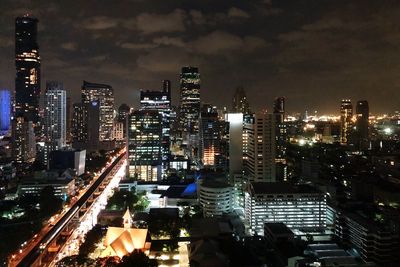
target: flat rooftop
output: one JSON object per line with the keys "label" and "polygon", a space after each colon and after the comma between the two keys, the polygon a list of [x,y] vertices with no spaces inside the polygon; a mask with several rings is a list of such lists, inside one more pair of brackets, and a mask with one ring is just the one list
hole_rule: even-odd
{"label": "flat rooftop", "polygon": [[294,185],[290,183],[286,182],[252,182],[250,185],[251,190],[256,194],[287,194],[310,193],[321,193],[319,190],[309,185]]}

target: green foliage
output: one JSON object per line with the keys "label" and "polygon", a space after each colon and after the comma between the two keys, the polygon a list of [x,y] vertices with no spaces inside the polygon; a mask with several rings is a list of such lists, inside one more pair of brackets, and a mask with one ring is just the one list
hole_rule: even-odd
{"label": "green foliage", "polygon": [[118,190],[120,191],[115,191],[108,201],[106,209],[113,210],[125,210],[127,206],[132,211],[142,211],[146,209],[150,203],[150,202],[147,197],[143,194],[135,194],[134,192],[125,190]]}
{"label": "green foliage", "polygon": [[135,250],[131,253],[123,257],[121,263],[116,266],[121,267],[154,267],[158,266],[157,261],[155,260],[149,259],[149,257],[145,255],[142,251],[138,250]]}
{"label": "green foliage", "polygon": [[95,250],[96,246],[94,245],[100,241],[103,236],[103,231],[100,225],[95,225],[92,229],[87,232],[85,236],[85,240],[83,244],[79,247],[79,255],[86,257]]}

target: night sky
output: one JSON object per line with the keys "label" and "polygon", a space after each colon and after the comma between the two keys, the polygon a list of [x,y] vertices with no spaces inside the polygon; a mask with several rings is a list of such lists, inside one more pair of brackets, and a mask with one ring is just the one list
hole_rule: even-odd
{"label": "night sky", "polygon": [[0,88],[14,89],[14,29],[15,17],[28,13],[39,19],[39,43],[42,62],[42,90],[46,80],[58,80],[63,82],[74,101],[78,101],[82,80],[111,84],[115,90],[117,104],[125,103],[137,106],[140,89],[160,89],[163,78],[172,80],[173,95],[176,105],[179,94],[178,78],[181,66],[187,65],[199,66],[201,74],[201,102],[229,106],[236,86],[243,86],[247,92],[252,110],[271,107],[274,96],[287,96],[287,110],[301,112],[305,110],[338,113],[340,98],[350,98],[354,101],[362,99],[369,100],[371,112],[392,112],[400,108],[400,1],[371,0],[296,0],[232,1],[205,0],[199,1],[102,0],[68,1],[42,1],[0,0]]}

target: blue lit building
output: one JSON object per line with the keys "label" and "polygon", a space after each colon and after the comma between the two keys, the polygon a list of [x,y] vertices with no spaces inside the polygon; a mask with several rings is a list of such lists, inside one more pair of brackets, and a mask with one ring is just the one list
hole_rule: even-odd
{"label": "blue lit building", "polygon": [[5,134],[6,133],[10,130],[11,112],[11,100],[10,91],[6,89],[2,89],[1,91],[0,89],[0,130],[1,134]]}

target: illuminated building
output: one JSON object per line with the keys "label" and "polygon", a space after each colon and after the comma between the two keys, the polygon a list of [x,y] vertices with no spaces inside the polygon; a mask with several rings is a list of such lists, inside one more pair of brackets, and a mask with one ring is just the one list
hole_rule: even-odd
{"label": "illuminated building", "polygon": [[340,142],[343,144],[348,144],[349,139],[350,137],[351,131],[353,124],[352,118],[353,116],[353,107],[350,99],[345,99],[341,101],[340,113],[341,131],[340,138]]}
{"label": "illuminated building", "polygon": [[150,247],[151,243],[147,239],[148,233],[148,229],[144,229],[132,228],[133,220],[128,208],[123,217],[123,227],[108,227],[105,239],[104,240],[104,246],[107,248],[101,253],[101,257],[106,257],[117,256],[120,258],[130,253],[134,250],[140,250],[148,254]]}
{"label": "illuminated building", "polygon": [[128,142],[129,176],[136,179],[147,181],[156,181],[161,180],[162,174],[162,146],[161,142],[162,130],[162,116],[158,111],[152,110],[138,110],[140,111],[135,111],[130,115],[128,123]]}
{"label": "illuminated building", "polygon": [[67,96],[66,99],[66,138],[68,143],[71,143],[72,139],[72,129],[73,111],[71,102],[71,98]]}
{"label": "illuminated building", "polygon": [[223,128],[221,127],[224,122],[219,120],[217,111],[212,107],[208,105],[205,105],[202,110],[200,117],[199,148],[199,154],[203,164],[206,167],[217,167],[220,158],[222,153],[222,134]]}
{"label": "illuminated building", "polygon": [[85,114],[84,116],[85,111],[83,107],[82,103],[74,103],[72,109],[72,115],[73,113],[72,120],[72,138],[74,142],[80,141],[84,141],[86,139],[85,128],[84,120]]}
{"label": "illuminated building", "polygon": [[294,185],[284,182],[277,182],[273,183],[263,182],[253,182],[248,184],[247,190],[245,194],[245,220],[251,232],[263,235],[264,227],[264,223],[283,223],[292,230],[312,231],[323,230],[326,226],[326,198],[325,194],[307,185]]}
{"label": "illuminated building", "polygon": [[369,139],[369,108],[368,101],[364,100],[360,101],[358,101],[356,105],[356,119],[354,135],[355,139],[354,142],[356,146],[360,149],[364,149],[368,147]]}
{"label": "illuminated building", "polygon": [[112,135],[114,116],[114,96],[113,89],[111,86],[103,84],[91,83],[83,80],[82,91],[82,103],[84,106],[96,100],[99,104],[99,118],[100,122],[99,127],[99,141],[107,141],[112,140]]}
{"label": "illuminated building", "polygon": [[221,216],[222,215],[232,213],[234,205],[233,200],[234,189],[227,182],[217,181],[209,179],[199,180],[199,201],[202,207],[203,212],[205,217]]}
{"label": "illuminated building", "polygon": [[11,102],[10,91],[6,90],[7,89],[3,89],[1,90],[0,91],[0,135],[4,135],[8,133],[10,129],[11,113]]}
{"label": "illuminated building", "polygon": [[66,144],[66,91],[63,86],[63,84],[59,82],[52,81],[46,83],[45,104],[44,129],[44,133],[47,142],[55,143],[58,148],[63,148]]}
{"label": "illuminated building", "polygon": [[200,110],[200,76],[199,69],[195,67],[183,67],[180,78],[181,87],[180,108],[179,118],[180,128],[184,141],[189,144],[189,148],[193,154],[197,154],[194,152],[198,145],[199,122]]}
{"label": "illuminated building", "polygon": [[232,106],[232,113],[238,113],[249,114],[251,113],[249,105],[244,88],[242,87],[238,87],[235,92],[233,99]]}
{"label": "illuminated building", "polygon": [[35,158],[36,152],[36,145],[33,124],[31,121],[27,121],[24,117],[16,117],[12,122],[12,155],[15,162],[21,164],[19,163],[33,162]]}
{"label": "illuminated building", "polygon": [[168,168],[168,161],[170,157],[170,123],[171,103],[171,99],[170,82],[167,80],[163,80],[163,91],[148,91],[150,90],[140,92],[140,110],[147,111],[154,111],[158,112],[161,116],[162,120],[162,133],[160,137],[161,138],[162,154],[162,166],[163,176],[165,176],[165,173]]}
{"label": "illuminated building", "polygon": [[76,193],[75,188],[75,180],[66,178],[62,179],[58,179],[51,178],[53,179],[39,179],[25,180],[21,182],[18,186],[18,196],[29,195],[40,196],[41,191],[45,188],[51,186],[54,190],[54,195],[61,198],[66,199],[70,196],[72,196]]}
{"label": "illuminated building", "polygon": [[246,118],[244,125],[244,132],[247,138],[246,151],[244,155],[245,160],[244,163],[244,171],[246,176],[249,181],[264,182],[273,182],[276,180],[275,167],[275,128],[273,115],[262,112],[260,112]]}
{"label": "illuminated building", "polygon": [[276,177],[278,181],[286,181],[287,177],[286,153],[287,132],[287,128],[284,120],[285,118],[285,97],[278,97],[274,99],[273,112],[275,127],[275,137],[276,143],[275,141],[276,147],[275,155],[276,169]]}
{"label": "illuminated building", "polygon": [[39,108],[40,86],[40,59],[37,41],[37,26],[38,20],[27,16],[15,18],[15,64],[16,68],[15,89],[15,108],[16,116],[24,116],[27,121],[31,121],[35,124],[39,122]]}
{"label": "illuminated building", "polygon": [[124,123],[117,120],[115,120],[114,123],[113,128],[113,132],[112,139],[118,141],[123,141],[125,140],[124,131]]}

